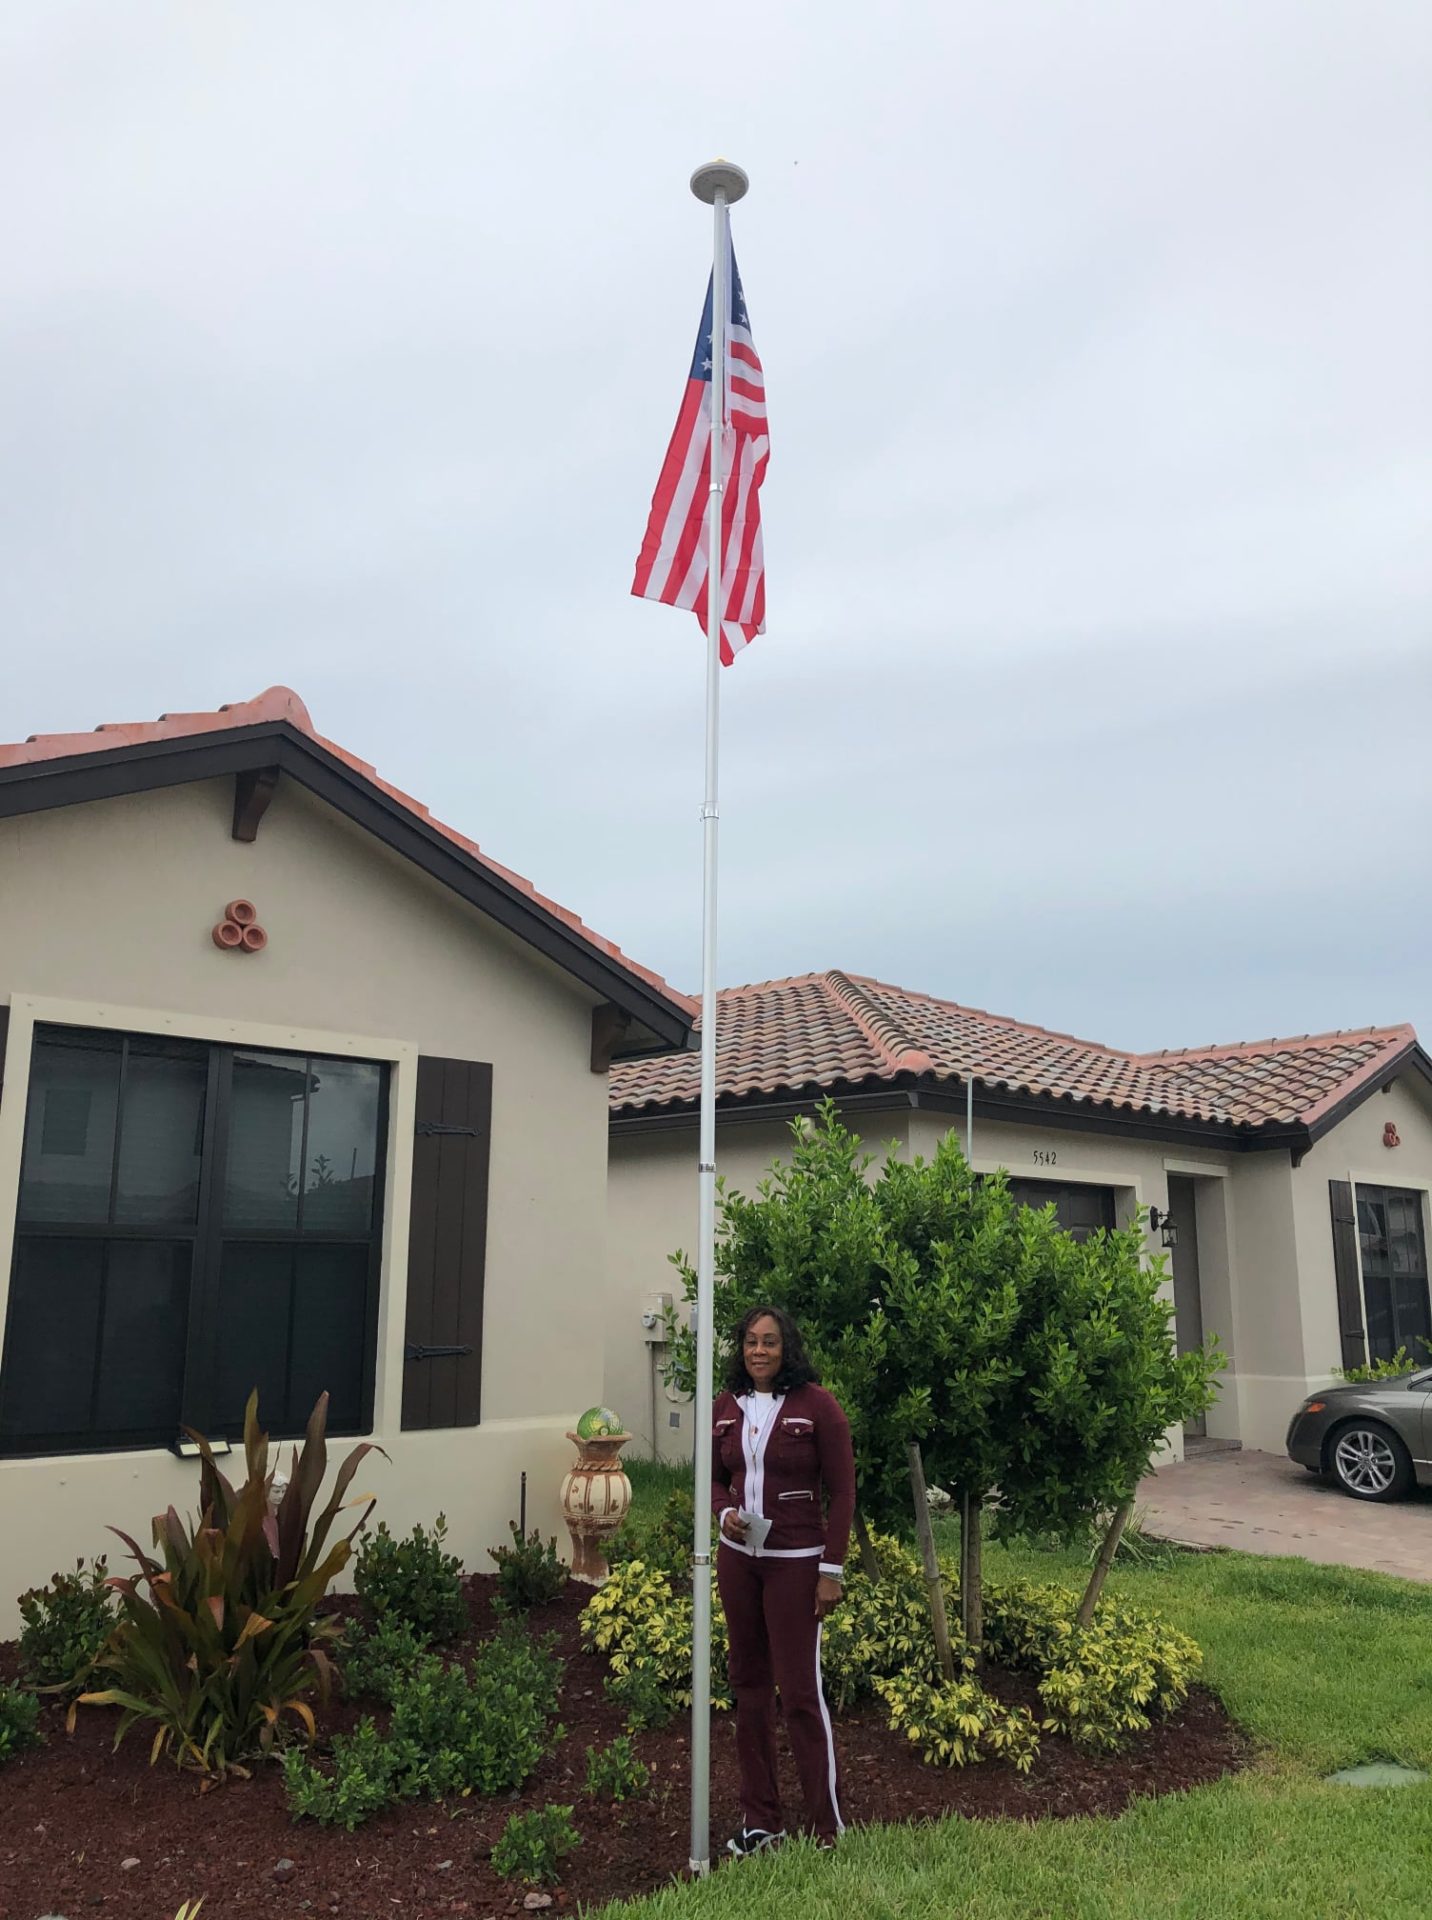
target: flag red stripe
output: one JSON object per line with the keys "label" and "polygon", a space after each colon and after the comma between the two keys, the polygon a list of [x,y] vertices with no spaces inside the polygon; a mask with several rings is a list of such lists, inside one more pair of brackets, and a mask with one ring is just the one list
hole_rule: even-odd
{"label": "flag red stripe", "polygon": [[[765,586],[759,495],[770,458],[762,365],[743,328],[740,339],[727,329],[728,470],[723,491],[719,556],[721,616],[720,657],[726,665],[764,628]],[[634,595],[693,610],[704,632],[711,559],[706,550],[710,442],[709,381],[690,378],[655,491],[632,585]]]}
{"label": "flag red stripe", "polygon": [[694,432],[702,429],[701,410],[704,387],[702,382],[689,381],[654,494],[646,530],[638,559],[632,592],[639,597],[648,597],[652,571],[661,549],[668,519],[687,461],[688,450]]}

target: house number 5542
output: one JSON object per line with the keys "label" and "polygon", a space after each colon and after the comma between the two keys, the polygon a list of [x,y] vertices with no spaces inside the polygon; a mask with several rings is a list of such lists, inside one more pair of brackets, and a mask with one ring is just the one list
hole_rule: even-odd
{"label": "house number 5542", "polygon": [[1033,1153],[1033,1161],[1036,1166],[1053,1166],[1057,1164],[1057,1150],[1043,1149],[1035,1149]]}

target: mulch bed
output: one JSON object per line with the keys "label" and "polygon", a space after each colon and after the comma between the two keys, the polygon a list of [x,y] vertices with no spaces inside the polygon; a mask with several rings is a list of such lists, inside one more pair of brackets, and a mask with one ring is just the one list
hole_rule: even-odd
{"label": "mulch bed", "polygon": [[[172,1920],[182,1901],[205,1895],[204,1920],[251,1920],[308,1912],[350,1920],[522,1913],[525,1890],[497,1878],[487,1856],[513,1810],[571,1801],[584,1844],[569,1858],[566,1884],[551,1891],[553,1915],[652,1890],[687,1869],[688,1813],[687,1723],[636,1736],[636,1749],[654,1772],[650,1799],[615,1807],[584,1800],[585,1748],[605,1744],[624,1729],[601,1689],[606,1661],[580,1652],[577,1620],[587,1594],[570,1586],[559,1601],[531,1616],[537,1631],[558,1630],[560,1652],[570,1660],[559,1714],[568,1734],[519,1796],[392,1808],[350,1834],[290,1819],[276,1767],[204,1794],[195,1776],[148,1762],[149,1737],[140,1725],[113,1754],[114,1709],[80,1709],[74,1735],[66,1736],[61,1708],[44,1709],[47,1746],[9,1761],[0,1773],[0,1920],[109,1913],[139,1920]],[[952,1814],[1034,1820],[1120,1812],[1132,1799],[1201,1785],[1247,1764],[1249,1746],[1212,1695],[1199,1690],[1183,1710],[1114,1756],[1090,1756],[1047,1734],[1029,1776],[994,1762],[953,1770],[931,1768],[870,1709],[838,1720],[845,1818],[856,1823],[924,1821]],[[713,1854],[740,1822],[731,1716],[715,1715],[712,1742]],[[478,1575],[467,1582],[474,1640],[492,1631],[494,1579]],[[1005,1699],[1035,1703],[1028,1678],[994,1673],[985,1682]],[[361,1710],[339,1703],[319,1719],[322,1735],[351,1726]],[[14,1678],[15,1648],[0,1645],[0,1678]],[[788,1812],[800,1803],[787,1755]]]}

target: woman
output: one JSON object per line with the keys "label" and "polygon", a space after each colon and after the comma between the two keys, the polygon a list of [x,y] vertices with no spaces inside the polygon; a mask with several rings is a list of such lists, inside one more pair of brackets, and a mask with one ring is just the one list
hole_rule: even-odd
{"label": "woman", "polygon": [[713,1512],[719,1523],[718,1584],[730,1640],[729,1676],[736,1704],[742,1828],[728,1846],[742,1858],[783,1838],[776,1751],[775,1698],[777,1690],[803,1792],[803,1830],[829,1845],[843,1829],[834,1738],[820,1674],[821,1621],[841,1600],[844,1559],[854,1512],[855,1474],[849,1423],[835,1398],[819,1384],[795,1324],[780,1308],[758,1307],[747,1313],[737,1329],[726,1382],[713,1410]]}

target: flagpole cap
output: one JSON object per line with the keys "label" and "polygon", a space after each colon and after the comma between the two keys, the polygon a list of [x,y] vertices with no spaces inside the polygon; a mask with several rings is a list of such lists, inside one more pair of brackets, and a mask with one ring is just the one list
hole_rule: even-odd
{"label": "flagpole cap", "polygon": [[722,158],[698,168],[691,177],[690,186],[695,197],[707,204],[714,204],[718,191],[724,193],[726,204],[731,205],[743,198],[749,187],[749,178],[742,168]]}

